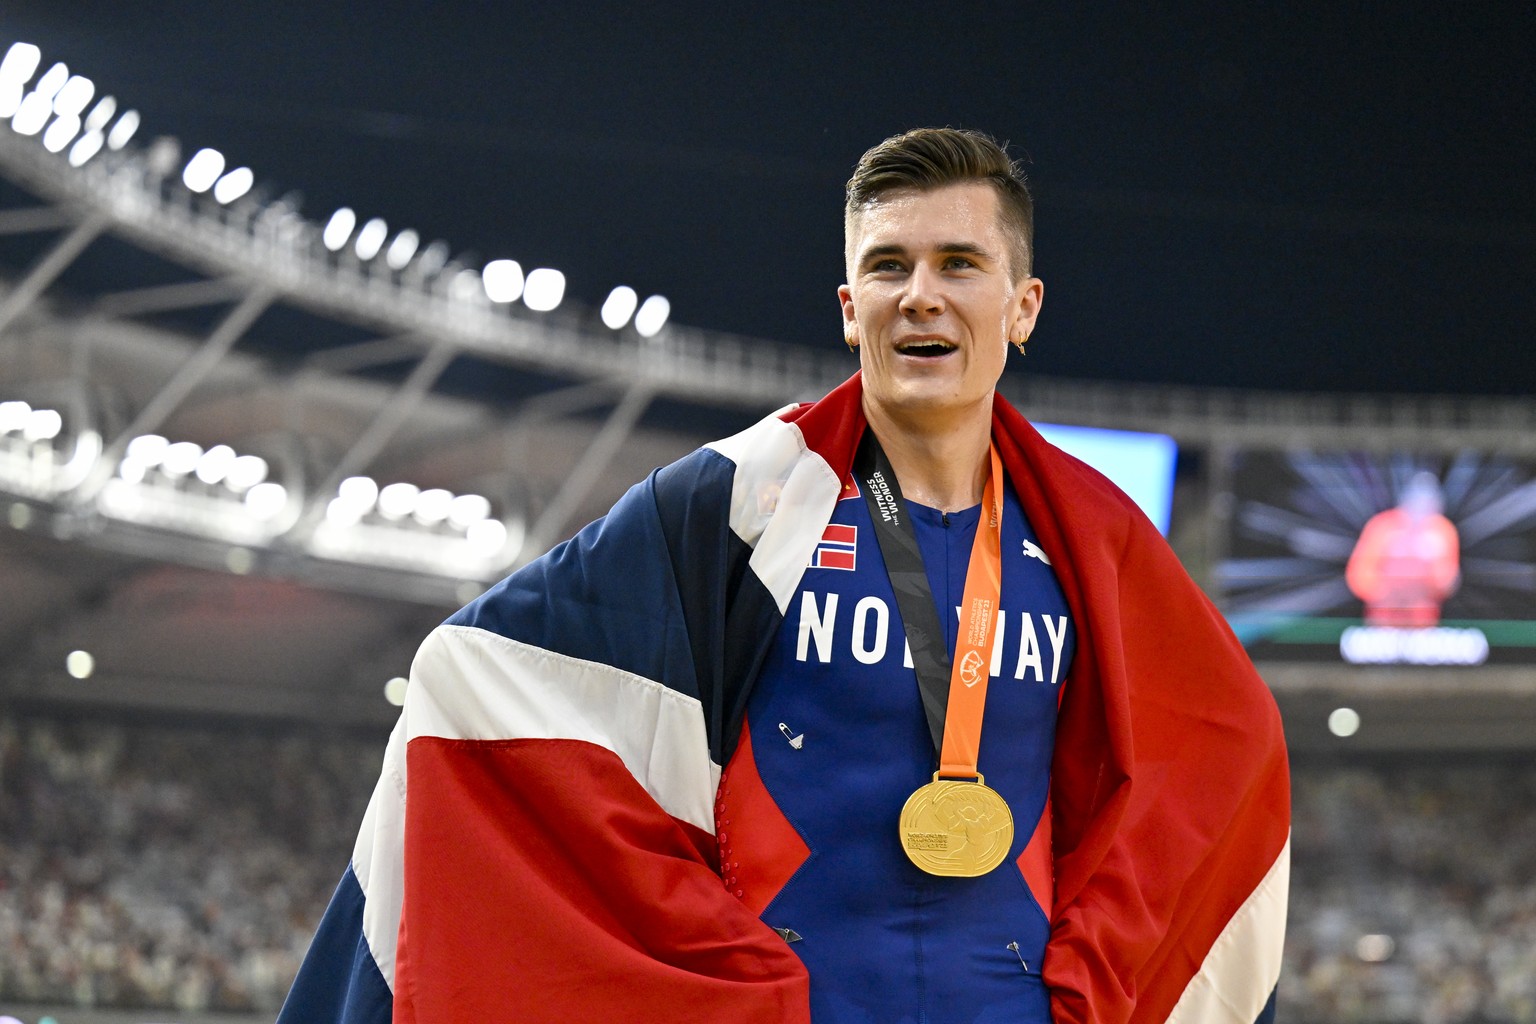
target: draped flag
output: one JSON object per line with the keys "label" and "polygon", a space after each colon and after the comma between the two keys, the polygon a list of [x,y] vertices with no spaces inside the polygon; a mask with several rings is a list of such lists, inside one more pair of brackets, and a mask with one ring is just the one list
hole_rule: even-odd
{"label": "draped flag", "polygon": [[[756,844],[732,836],[728,855],[760,880],[751,895],[727,887],[719,813],[721,768],[750,755],[741,720],[756,673],[806,566],[853,554],[855,539],[825,533],[864,426],[857,375],[818,403],[786,410],[650,475],[601,519],[460,610],[424,641],[353,855],[283,1010],[281,1022],[517,1020],[808,1022],[808,974],[790,944],[757,914],[804,851],[792,833]],[[1055,569],[1079,630],[1079,650],[1064,685],[1050,788],[1049,860],[1039,848],[1020,869],[1053,906],[1044,970],[1056,1022],[1249,1022],[1271,1014],[1283,938],[1289,861],[1289,775],[1275,702],[1223,621],[1135,505],[1097,472],[1050,446],[999,396],[992,431],[1008,477]]]}

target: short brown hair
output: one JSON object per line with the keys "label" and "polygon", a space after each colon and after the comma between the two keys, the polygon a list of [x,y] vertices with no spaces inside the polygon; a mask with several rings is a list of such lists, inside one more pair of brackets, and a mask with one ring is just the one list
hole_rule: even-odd
{"label": "short brown hair", "polygon": [[989,181],[997,191],[1002,227],[1010,239],[1010,268],[1016,281],[1031,273],[1033,249],[1033,203],[1022,168],[1007,155],[1003,145],[981,131],[949,128],[919,128],[889,138],[864,153],[846,187],[845,231],[850,229],[859,211],[888,192],[906,188],[927,191],[966,181]]}

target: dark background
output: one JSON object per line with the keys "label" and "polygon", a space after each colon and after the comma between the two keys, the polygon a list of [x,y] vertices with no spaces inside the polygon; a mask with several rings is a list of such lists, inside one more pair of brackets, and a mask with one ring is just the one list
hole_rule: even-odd
{"label": "dark background", "polygon": [[1285,389],[1531,394],[1536,376],[1536,4],[1524,3],[1207,5],[1203,4],[651,5],[411,3],[100,3],[21,0],[0,7],[0,47],[24,39],[144,114],[140,142],[164,133],[250,166],[272,197],[298,189],[306,216],[322,222],[340,204],[446,241],[471,264],[504,256],[565,271],[568,299],[596,305],[615,283],[669,296],[677,322],[808,344],[840,345],[834,287],[841,282],[841,187],[861,151],[912,125],[949,124],[991,131],[1027,162],[1039,203],[1037,272],[1046,282],[1046,309],[1023,372],[1096,379]]}

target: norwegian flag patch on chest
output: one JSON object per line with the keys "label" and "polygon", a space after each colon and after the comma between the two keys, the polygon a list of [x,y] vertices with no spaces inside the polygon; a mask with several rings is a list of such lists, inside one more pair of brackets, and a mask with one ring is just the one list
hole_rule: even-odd
{"label": "norwegian flag patch on chest", "polygon": [[809,568],[822,568],[852,571],[856,570],[857,526],[840,524],[829,524],[825,529],[809,563]]}

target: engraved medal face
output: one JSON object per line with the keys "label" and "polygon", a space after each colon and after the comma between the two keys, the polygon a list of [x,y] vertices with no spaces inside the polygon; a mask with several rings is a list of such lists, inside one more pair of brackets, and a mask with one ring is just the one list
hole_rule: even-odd
{"label": "engraved medal face", "polygon": [[1014,836],[1011,812],[1003,798],[978,778],[977,783],[936,777],[932,782],[916,790],[908,799],[900,815],[899,836],[905,853],[919,869],[938,876],[975,877],[992,871],[1007,857]]}

